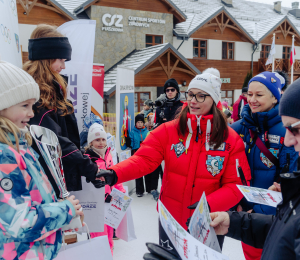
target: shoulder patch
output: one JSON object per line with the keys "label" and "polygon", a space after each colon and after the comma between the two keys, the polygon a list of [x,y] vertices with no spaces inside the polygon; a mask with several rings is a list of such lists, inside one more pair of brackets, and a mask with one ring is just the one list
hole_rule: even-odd
{"label": "shoulder patch", "polygon": [[279,144],[280,140],[280,136],[276,135],[270,135],[269,133],[268,138],[270,143],[272,143]]}

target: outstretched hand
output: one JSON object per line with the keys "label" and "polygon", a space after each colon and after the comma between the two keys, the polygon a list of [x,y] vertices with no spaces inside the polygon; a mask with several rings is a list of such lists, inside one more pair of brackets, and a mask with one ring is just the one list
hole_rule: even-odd
{"label": "outstretched hand", "polygon": [[118,178],[116,172],[112,170],[105,170],[101,169],[101,170],[97,172],[96,177],[96,179],[99,179],[104,178],[107,185],[112,186],[116,184],[118,180]]}
{"label": "outstretched hand", "polygon": [[210,224],[214,229],[217,235],[224,235],[228,233],[228,229],[230,225],[230,218],[228,213],[226,212],[213,212],[215,213],[210,213],[210,214],[212,221]]}
{"label": "outstretched hand", "polygon": [[274,181],[273,185],[268,188],[268,190],[277,191],[277,192],[281,192],[281,185],[279,183],[275,182]]}

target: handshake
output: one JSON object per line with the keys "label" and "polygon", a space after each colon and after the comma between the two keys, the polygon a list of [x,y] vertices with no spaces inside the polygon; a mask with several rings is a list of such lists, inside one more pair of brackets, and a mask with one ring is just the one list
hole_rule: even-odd
{"label": "handshake", "polygon": [[87,179],[87,182],[92,182],[92,183],[95,187],[96,188],[101,188],[105,186],[106,185],[112,186],[116,184],[118,180],[117,174],[112,170],[107,170],[99,169],[97,173],[96,172],[95,180],[91,181]]}

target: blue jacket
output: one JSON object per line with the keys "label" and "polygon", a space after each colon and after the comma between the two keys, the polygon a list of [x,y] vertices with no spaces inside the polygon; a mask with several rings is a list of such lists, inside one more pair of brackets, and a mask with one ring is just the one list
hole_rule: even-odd
{"label": "blue jacket", "polygon": [[131,140],[131,144],[132,150],[135,150],[139,148],[140,147],[140,143],[144,141],[147,136],[149,131],[148,131],[146,127],[142,129],[137,129],[135,126],[131,132],[130,132],[129,136]]}
{"label": "blue jacket", "polygon": [[[252,113],[249,104],[245,106],[242,112],[242,119],[232,124],[232,128],[241,136],[245,144],[245,149],[252,175],[251,186],[267,189],[277,180],[284,167],[287,167],[288,172],[291,172],[297,169],[297,162],[298,154],[294,149],[294,147],[286,147],[284,144],[284,139],[286,130],[283,125],[280,117],[278,113],[278,109],[279,105],[277,104],[274,108],[267,112]],[[251,148],[250,134],[249,129],[250,129],[258,133],[258,137],[265,143],[264,138],[266,131],[268,131],[269,149],[279,160],[280,167],[278,168],[271,163],[267,157],[265,157],[256,144]],[[267,214],[267,215],[276,213],[276,209],[272,207],[261,205],[254,205],[249,203],[245,203],[245,199],[243,199],[242,204],[244,210],[248,210],[253,208],[255,212],[260,213]],[[287,159],[288,153],[290,158],[289,163]]]}

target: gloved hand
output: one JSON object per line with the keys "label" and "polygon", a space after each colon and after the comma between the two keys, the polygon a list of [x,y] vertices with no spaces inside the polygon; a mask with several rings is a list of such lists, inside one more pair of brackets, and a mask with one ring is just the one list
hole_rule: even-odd
{"label": "gloved hand", "polygon": [[106,184],[109,184],[107,185],[112,186],[116,184],[118,180],[118,178],[116,172],[112,170],[104,170],[102,169],[96,173],[96,178],[99,178],[104,177],[105,179]]}
{"label": "gloved hand", "polygon": [[[194,204],[187,207],[189,209],[195,209],[197,206],[199,202],[198,202],[194,203]],[[188,228],[190,223],[191,218],[190,216],[187,220],[186,225]]]}
{"label": "gloved hand", "polygon": [[[98,189],[103,187],[107,184],[103,181],[99,180],[93,180],[95,181],[91,181],[95,188],[96,188]],[[87,182],[89,182],[88,179]]]}
{"label": "gloved hand", "polygon": [[105,196],[105,203],[110,203],[112,198],[112,196],[108,193],[106,193]]}
{"label": "gloved hand", "polygon": [[146,260],[182,260],[179,256],[175,255],[172,253],[167,249],[159,245],[152,243],[146,243],[146,245],[150,253],[148,253],[144,254],[143,259]]}

